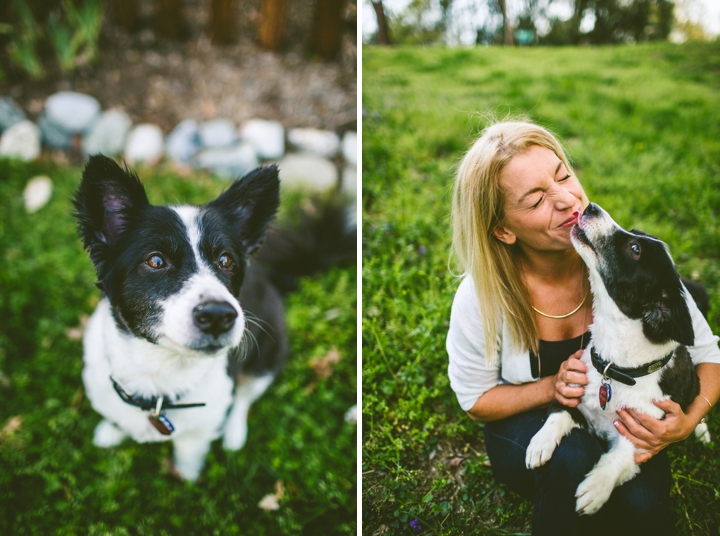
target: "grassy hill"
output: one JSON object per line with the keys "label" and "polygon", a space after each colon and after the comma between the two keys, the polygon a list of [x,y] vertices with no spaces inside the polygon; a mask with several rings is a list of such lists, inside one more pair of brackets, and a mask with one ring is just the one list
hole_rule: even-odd
{"label": "grassy hill", "polygon": [[[81,378],[82,360],[81,319],[92,312],[99,298],[92,266],[76,236],[70,196],[79,183],[81,170],[48,162],[24,163],[0,159],[0,534],[101,534],[105,535],[230,534],[318,534],[356,534],[356,424],[344,421],[344,413],[356,402],[356,267],[336,269],[319,277],[302,279],[299,290],[285,299],[292,356],[269,391],[253,405],[248,422],[248,444],[238,453],[227,453],[215,441],[198,484],[179,482],[171,473],[171,444],[140,444],[128,441],[106,451],[92,445],[93,430],[100,418],[84,395]],[[181,176],[165,171],[139,170],[152,203],[203,203],[217,196],[230,183],[203,175]],[[40,173],[53,179],[54,189],[50,203],[35,214],[26,214],[21,195],[27,180]],[[284,489],[277,511],[259,508],[262,498]],[[284,196],[284,208],[303,201],[299,194]]]}
{"label": "grassy hill", "polygon": [[[528,533],[532,507],[497,482],[486,464],[481,426],[469,420],[459,408],[446,376],[447,358],[444,346],[451,302],[459,280],[448,269],[450,237],[449,212],[454,166],[485,124],[489,113],[501,117],[523,114],[558,134],[590,199],[607,209],[621,226],[638,228],[662,238],[669,246],[681,274],[702,282],[712,295],[711,328],[720,333],[720,42],[705,44],[663,44],[594,48],[486,48],[468,49],[364,47],[363,52],[363,340],[363,533],[368,534],[493,534]],[[680,534],[718,534],[720,523],[720,415],[711,412],[710,429],[717,441],[708,448],[691,439],[669,448],[674,480],[672,501]]]}

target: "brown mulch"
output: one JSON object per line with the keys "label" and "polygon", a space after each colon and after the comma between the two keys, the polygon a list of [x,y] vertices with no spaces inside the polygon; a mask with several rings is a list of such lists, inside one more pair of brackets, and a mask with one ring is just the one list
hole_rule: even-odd
{"label": "brown mulch", "polygon": [[44,63],[47,73],[41,80],[26,80],[15,68],[4,62],[5,79],[0,82],[0,96],[12,96],[33,120],[42,111],[45,98],[58,91],[70,90],[93,95],[104,109],[116,107],[124,109],[135,123],[147,122],[158,124],[167,134],[181,119],[190,118],[200,121],[217,117],[227,118],[238,124],[250,118],[260,118],[279,121],[286,127],[312,127],[341,131],[357,128],[357,47],[356,36],[357,0],[349,0],[347,4],[341,51],[336,61],[326,62],[310,56],[307,51],[312,24],[312,2],[290,0],[288,4],[286,46],[281,53],[268,52],[255,43],[255,36],[260,0],[236,0],[237,41],[225,46],[212,45],[207,34],[207,23],[210,0],[185,0],[184,7],[188,27],[185,40],[171,40],[158,37],[152,28],[152,2],[142,2],[142,22],[139,30],[129,33],[115,26],[108,2],[100,43],[101,57],[97,64],[81,66],[71,74],[61,74],[49,50],[45,51]]}

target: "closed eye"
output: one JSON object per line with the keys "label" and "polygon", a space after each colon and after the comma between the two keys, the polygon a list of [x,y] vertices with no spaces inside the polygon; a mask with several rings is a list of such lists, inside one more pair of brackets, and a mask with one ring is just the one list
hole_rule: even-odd
{"label": "closed eye", "polygon": [[533,209],[536,208],[540,205],[544,198],[544,196],[541,196],[539,200],[534,204],[530,207]]}
{"label": "closed eye", "polygon": [[571,176],[572,175],[568,174],[567,175],[558,180],[558,182],[563,182],[570,178]]}

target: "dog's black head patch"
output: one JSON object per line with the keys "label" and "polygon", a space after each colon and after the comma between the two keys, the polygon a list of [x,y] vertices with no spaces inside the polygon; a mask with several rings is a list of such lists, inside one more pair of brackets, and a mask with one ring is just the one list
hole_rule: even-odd
{"label": "dog's black head patch", "polygon": [[74,199],[79,235],[96,269],[100,287],[109,298],[118,327],[154,343],[167,339],[174,345],[198,350],[218,348],[240,340],[234,330],[219,334],[203,328],[202,308],[218,308],[218,303],[239,315],[240,306],[236,299],[243,281],[247,258],[259,245],[267,225],[276,212],[279,201],[279,185],[277,167],[259,168],[232,184],[229,189],[214,201],[204,206],[154,206],[149,203],[144,189],[137,177],[108,158],[99,155],[90,157]]}
{"label": "dog's black head patch", "polygon": [[602,280],[608,294],[623,314],[630,318],[642,320],[644,333],[648,340],[660,344],[673,340],[688,346],[694,345],[694,332],[681,281],[674,264],[664,244],[656,238],[637,230],[627,231],[619,227],[600,207],[591,203],[582,215],[582,224],[573,229],[574,242],[581,255],[589,253],[582,248],[587,247],[595,258],[594,265]]}

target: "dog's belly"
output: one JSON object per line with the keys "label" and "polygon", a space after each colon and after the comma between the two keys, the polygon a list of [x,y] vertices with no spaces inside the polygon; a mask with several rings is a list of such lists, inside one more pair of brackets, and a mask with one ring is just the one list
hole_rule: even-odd
{"label": "dog's belly", "polygon": [[[135,441],[146,442],[173,440],[188,435],[200,435],[211,440],[219,437],[228,410],[232,402],[233,383],[227,374],[227,359],[226,355],[210,358],[195,358],[183,367],[173,367],[167,370],[162,367],[155,369],[137,358],[131,359],[125,354],[132,352],[132,337],[123,336],[118,333],[106,299],[100,303],[90,319],[86,328],[84,340],[84,367],[82,375],[87,397],[96,411],[120,428]],[[206,403],[204,407],[166,410],[165,414],[175,428],[175,432],[168,436],[160,434],[152,425],[148,419],[150,412],[125,403],[113,388],[110,377],[114,370],[116,375],[130,376],[140,384],[160,385],[162,393],[182,392],[186,394],[176,403]],[[125,381],[120,377],[115,377],[127,391],[133,392],[132,381]],[[111,369],[111,359],[114,365]]]}
{"label": "dog's belly", "polygon": [[585,388],[585,393],[579,408],[593,431],[598,435],[608,440],[612,440],[620,434],[613,424],[614,420],[618,419],[617,410],[623,408],[630,408],[659,419],[664,418],[664,412],[654,404],[652,400],[662,400],[670,397],[663,393],[658,383],[659,372],[643,377],[637,378],[634,386],[625,385],[615,380],[610,381],[612,396],[604,411],[600,406],[599,393],[602,383],[602,375],[596,371],[590,360],[590,350],[585,350],[582,359],[587,367],[588,384]]}

